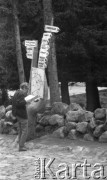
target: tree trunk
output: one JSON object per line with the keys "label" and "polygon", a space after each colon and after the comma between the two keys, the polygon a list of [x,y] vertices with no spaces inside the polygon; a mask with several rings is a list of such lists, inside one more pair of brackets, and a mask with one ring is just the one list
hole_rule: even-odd
{"label": "tree trunk", "polygon": [[[53,33],[52,39],[50,45],[50,52],[48,64],[48,74],[49,78],[50,94],[50,103],[53,104],[55,102],[59,102],[60,100],[59,87],[58,82],[57,67],[56,57],[55,44],[55,38]],[[52,23],[53,19],[52,6],[52,0],[43,0],[44,14],[44,25],[53,25],[53,21]]]}
{"label": "tree trunk", "polygon": [[15,36],[16,50],[17,63],[18,69],[19,79],[20,83],[24,82],[25,80],[24,69],[22,55],[21,47],[20,34],[19,25],[17,13],[17,1],[16,0],[12,0],[13,13],[14,25]]}
{"label": "tree trunk", "polygon": [[61,81],[61,92],[62,98],[62,102],[68,104],[69,106],[70,102],[69,92],[68,85],[68,80],[67,82],[66,77],[65,79],[63,75],[63,79]]}
{"label": "tree trunk", "polygon": [[99,95],[97,85],[95,81],[93,80],[89,80],[91,81],[87,81],[86,84],[86,93],[87,105],[87,109],[88,111],[92,111],[92,112],[96,109],[102,107],[100,106]]}

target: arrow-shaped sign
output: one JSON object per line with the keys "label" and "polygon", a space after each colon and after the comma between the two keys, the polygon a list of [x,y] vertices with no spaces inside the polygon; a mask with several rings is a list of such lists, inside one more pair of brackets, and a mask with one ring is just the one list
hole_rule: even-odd
{"label": "arrow-shaped sign", "polygon": [[45,25],[45,26],[44,30],[48,32],[52,32],[57,33],[61,30],[59,28],[55,26]]}

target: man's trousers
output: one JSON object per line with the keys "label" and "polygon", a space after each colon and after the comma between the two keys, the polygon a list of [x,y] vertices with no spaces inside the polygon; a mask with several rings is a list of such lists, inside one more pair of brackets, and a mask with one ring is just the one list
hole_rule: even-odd
{"label": "man's trousers", "polygon": [[27,138],[28,132],[28,119],[24,119],[20,117],[17,116],[18,124],[18,133],[19,139],[18,137],[19,141],[19,148],[23,148]]}

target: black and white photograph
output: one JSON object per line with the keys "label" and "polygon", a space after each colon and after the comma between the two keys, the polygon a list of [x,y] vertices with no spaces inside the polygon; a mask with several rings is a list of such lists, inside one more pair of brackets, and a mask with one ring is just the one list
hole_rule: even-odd
{"label": "black and white photograph", "polygon": [[0,0],[0,180],[66,180],[97,180],[107,180],[107,0]]}

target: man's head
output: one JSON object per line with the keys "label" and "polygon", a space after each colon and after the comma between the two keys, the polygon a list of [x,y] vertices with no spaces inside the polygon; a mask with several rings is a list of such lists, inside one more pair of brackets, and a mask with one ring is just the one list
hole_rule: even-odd
{"label": "man's head", "polygon": [[29,87],[27,82],[24,82],[20,84],[20,89],[24,91],[22,92],[26,93],[24,94],[27,95]]}

